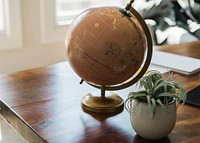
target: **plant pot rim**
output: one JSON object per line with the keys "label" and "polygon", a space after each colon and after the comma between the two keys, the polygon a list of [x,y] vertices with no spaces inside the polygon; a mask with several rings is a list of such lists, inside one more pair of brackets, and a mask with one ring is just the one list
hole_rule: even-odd
{"label": "plant pot rim", "polygon": [[[164,106],[170,105],[176,102],[176,99],[174,97],[172,101],[171,101],[167,104],[165,104],[163,103]],[[135,101],[145,104],[149,105],[148,104],[148,103],[140,100],[136,98],[132,99],[135,100],[137,100]],[[156,104],[156,106],[160,106],[162,105]]]}

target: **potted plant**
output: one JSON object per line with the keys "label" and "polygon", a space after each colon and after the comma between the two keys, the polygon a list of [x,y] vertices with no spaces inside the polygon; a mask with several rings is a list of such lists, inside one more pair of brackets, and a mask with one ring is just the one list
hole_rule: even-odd
{"label": "potted plant", "polygon": [[163,78],[162,74],[157,71],[152,70],[146,73],[138,82],[140,91],[136,92],[130,92],[126,101],[125,102],[125,106],[127,110],[130,114],[130,119],[132,126],[139,136],[144,137],[142,138],[153,140],[157,140],[162,138],[166,136],[171,132],[174,127],[176,120],[176,109],[180,102],[184,103],[186,99],[186,94],[184,88],[179,84],[173,80],[171,75],[166,79]]}

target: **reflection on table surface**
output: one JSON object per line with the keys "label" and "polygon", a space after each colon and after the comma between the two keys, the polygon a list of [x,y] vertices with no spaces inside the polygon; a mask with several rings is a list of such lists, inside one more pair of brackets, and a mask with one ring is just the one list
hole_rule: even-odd
{"label": "reflection on table surface", "polygon": [[0,116],[0,143],[27,143],[27,141],[17,133],[15,129],[13,128]]}

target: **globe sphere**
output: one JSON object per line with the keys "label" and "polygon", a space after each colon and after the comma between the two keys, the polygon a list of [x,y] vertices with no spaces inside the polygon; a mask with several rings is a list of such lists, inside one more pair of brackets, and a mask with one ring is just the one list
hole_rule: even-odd
{"label": "globe sphere", "polygon": [[69,63],[75,72],[84,80],[91,83],[99,85],[114,85],[119,84],[127,80],[135,74],[143,63],[144,57],[146,50],[146,39],[145,34],[138,21],[134,15],[130,16],[123,14],[118,7],[99,7],[89,9],[83,12],[75,18],[73,22],[70,26],[67,33],[65,41],[66,47],[66,52],[68,59]]}

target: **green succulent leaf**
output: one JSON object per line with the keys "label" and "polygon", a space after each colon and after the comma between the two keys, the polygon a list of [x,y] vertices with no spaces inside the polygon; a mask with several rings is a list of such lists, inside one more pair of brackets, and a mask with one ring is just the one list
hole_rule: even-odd
{"label": "green succulent leaf", "polygon": [[152,107],[151,106],[152,110],[151,108],[152,111],[152,117],[153,119],[156,113],[156,102],[154,98],[151,99]]}
{"label": "green succulent leaf", "polygon": [[166,112],[167,109],[165,105],[164,107],[164,105],[159,98],[158,100],[157,98],[156,103],[158,103]]}

